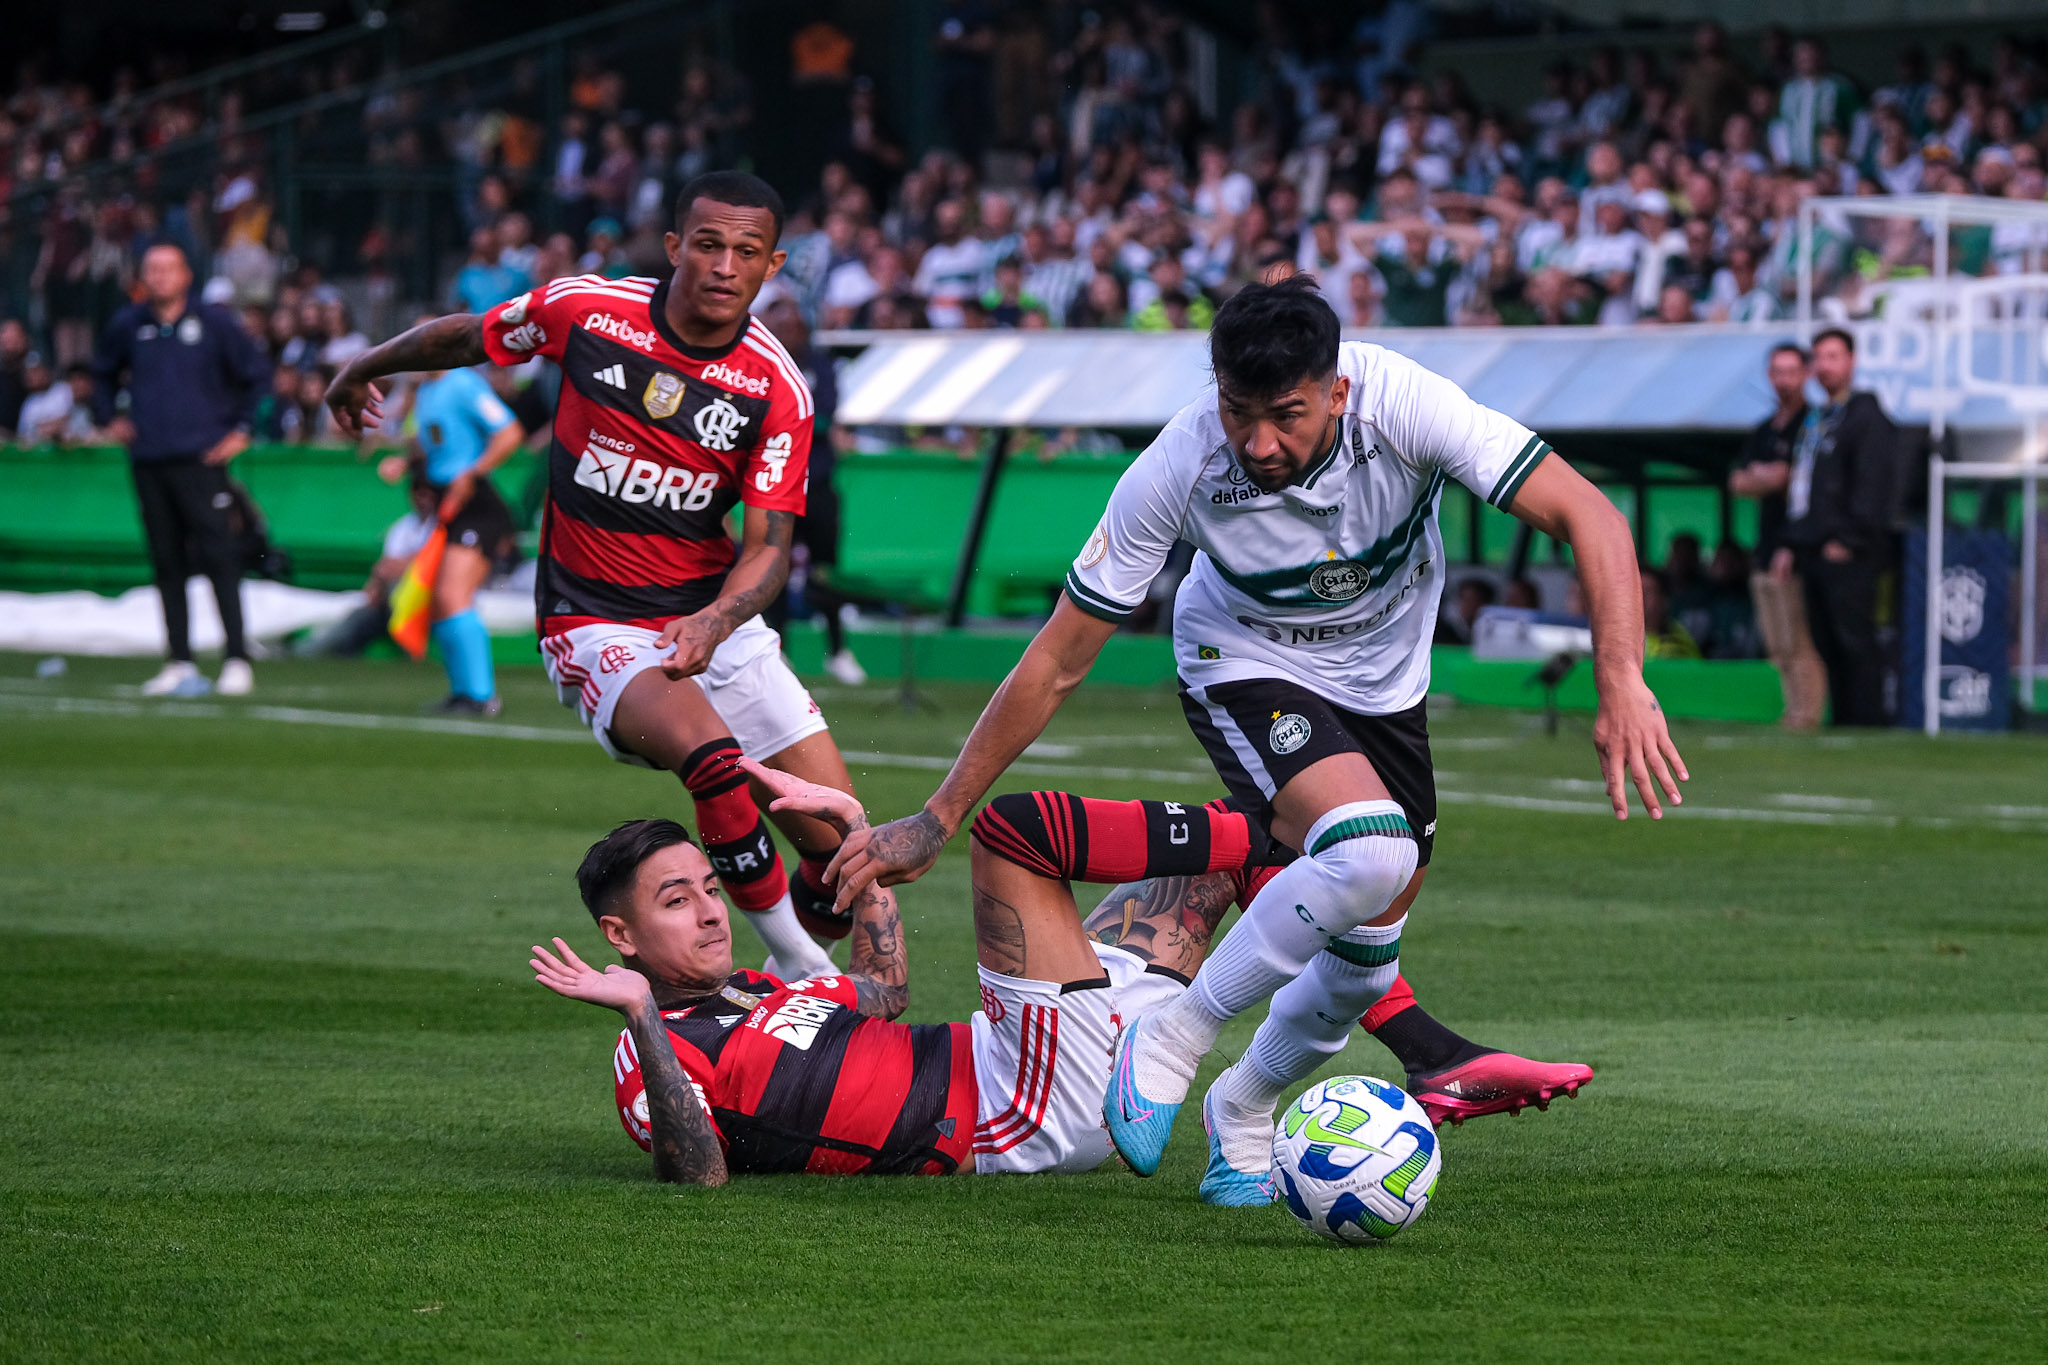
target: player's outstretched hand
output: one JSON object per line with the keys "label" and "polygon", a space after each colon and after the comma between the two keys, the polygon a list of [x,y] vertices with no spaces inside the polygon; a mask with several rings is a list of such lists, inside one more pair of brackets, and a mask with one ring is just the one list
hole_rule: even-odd
{"label": "player's outstretched hand", "polygon": [[791,774],[768,768],[752,759],[741,757],[740,766],[752,778],[773,793],[775,798],[770,804],[770,811],[792,811],[818,819],[833,826],[843,837],[852,829],[866,824],[865,810],[856,798],[838,789],[810,782]]}
{"label": "player's outstretched hand", "polygon": [[337,427],[344,435],[361,436],[369,426],[380,422],[383,392],[371,381],[355,377],[346,366],[331,384],[323,399],[333,413]]}
{"label": "player's outstretched hand", "polygon": [[555,953],[537,945],[533,946],[529,965],[535,970],[538,983],[566,998],[588,1002],[629,1014],[652,1000],[651,988],[643,975],[615,963],[601,972],[585,963],[562,938],[553,939]]}
{"label": "player's outstretched hand", "polygon": [[1653,821],[1663,817],[1657,790],[1659,786],[1672,805],[1681,805],[1683,799],[1676,782],[1689,780],[1689,773],[1669,733],[1665,715],[1647,685],[1637,678],[1614,695],[1602,694],[1594,727],[1594,741],[1610,801],[1618,820],[1628,819],[1628,787],[1632,782]]}
{"label": "player's outstretched hand", "polygon": [[826,870],[827,881],[836,887],[835,909],[845,913],[857,897],[871,885],[892,886],[918,879],[933,867],[949,837],[937,817],[927,810],[875,827],[852,830]]}
{"label": "player's outstretched hand", "polygon": [[723,637],[712,622],[694,615],[675,619],[662,631],[656,643],[657,650],[667,650],[673,647],[673,652],[659,662],[667,677],[678,681],[704,672]]}

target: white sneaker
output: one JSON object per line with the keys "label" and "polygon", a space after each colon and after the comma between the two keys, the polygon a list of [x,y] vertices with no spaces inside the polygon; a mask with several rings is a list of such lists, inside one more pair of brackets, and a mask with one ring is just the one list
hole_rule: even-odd
{"label": "white sneaker", "polygon": [[851,687],[863,686],[869,678],[851,649],[844,648],[826,658],[825,663],[826,671],[841,684]]}
{"label": "white sneaker", "polygon": [[204,692],[207,682],[191,661],[171,661],[141,686],[141,694],[148,697],[160,697],[176,695],[189,695],[195,682]]}
{"label": "white sneaker", "polygon": [[229,658],[224,661],[215,686],[217,693],[224,696],[247,696],[253,689],[253,671],[247,659]]}

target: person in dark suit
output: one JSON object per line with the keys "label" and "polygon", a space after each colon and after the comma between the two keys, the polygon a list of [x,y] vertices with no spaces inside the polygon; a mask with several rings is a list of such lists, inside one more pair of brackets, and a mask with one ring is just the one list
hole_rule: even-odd
{"label": "person in dark suit", "polygon": [[[170,661],[143,689],[147,695],[203,695],[211,686],[192,662],[185,583],[190,571],[203,571],[212,584],[226,636],[226,653],[217,690],[226,695],[244,695],[253,687],[239,598],[243,551],[232,522],[227,464],[249,446],[257,412],[270,387],[270,365],[233,310],[204,302],[192,288],[193,273],[181,248],[161,243],[145,252],[141,273],[146,299],[121,310],[109,322],[95,359],[94,421],[128,447],[153,573],[163,604]],[[130,398],[127,414],[116,416],[116,397],[124,381]]]}
{"label": "person in dark suit", "polygon": [[1780,724],[1788,730],[1811,731],[1819,728],[1828,692],[1826,670],[1815,647],[1807,619],[1804,584],[1796,571],[1795,554],[1781,539],[1796,448],[1809,410],[1805,394],[1810,361],[1805,349],[1788,342],[1773,348],[1768,360],[1768,379],[1777,400],[1777,409],[1751,432],[1728,482],[1732,494],[1758,500],[1759,525],[1751,587],[1756,620],[1771,661],[1780,675],[1785,704]]}
{"label": "person in dark suit", "polygon": [[1827,670],[1835,726],[1880,726],[1888,723],[1883,686],[1884,663],[1877,638],[1879,580],[1887,561],[1898,469],[1899,433],[1873,394],[1854,392],[1854,341],[1846,331],[1831,329],[1817,335],[1812,349],[1813,377],[1826,393],[1826,403],[1809,409],[1803,421],[1786,490],[1787,515],[1780,542],[1792,550],[1805,587],[1809,622],[1814,641]]}

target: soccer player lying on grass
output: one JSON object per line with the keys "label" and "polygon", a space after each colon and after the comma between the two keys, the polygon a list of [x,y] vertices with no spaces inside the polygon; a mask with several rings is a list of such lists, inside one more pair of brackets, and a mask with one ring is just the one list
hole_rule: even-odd
{"label": "soccer player lying on grass", "polygon": [[[999,796],[976,822],[971,861],[982,1008],[969,1023],[905,1025],[893,1021],[907,1003],[908,972],[894,892],[872,885],[855,898],[852,965],[839,975],[790,982],[734,968],[728,914],[709,862],[677,823],[649,819],[622,825],[590,849],[577,873],[580,892],[602,931],[628,964],[592,969],[562,940],[532,952],[538,982],[559,994],[616,1009],[628,1020],[612,1059],[621,1121],[669,1182],[719,1185],[732,1173],[940,1174],[1088,1170],[1111,1155],[1101,1113],[1111,1043],[1128,1013],[1167,1002],[1185,990],[1231,900],[1248,895],[1249,827],[1238,812],[1165,803],[1089,801],[1058,792]],[[749,764],[749,773],[780,794],[775,804],[849,831],[866,825],[853,797]],[[1578,1088],[1591,1072],[1515,1060],[1523,1102]],[[1149,873],[1114,889],[1084,924],[1067,881]],[[1390,1020],[1422,1016],[1403,984],[1384,1001]],[[1486,1057],[1486,1053],[1429,1021],[1435,1033]],[[1398,1033],[1413,1049],[1428,1031]]]}

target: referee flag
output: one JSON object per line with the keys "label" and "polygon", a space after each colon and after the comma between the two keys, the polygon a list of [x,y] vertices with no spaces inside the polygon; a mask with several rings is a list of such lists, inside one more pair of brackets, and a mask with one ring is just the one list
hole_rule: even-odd
{"label": "referee flag", "polygon": [[438,526],[415,555],[392,590],[388,628],[391,638],[415,660],[423,659],[427,651],[431,625],[432,590],[444,553],[447,536],[446,526]]}

